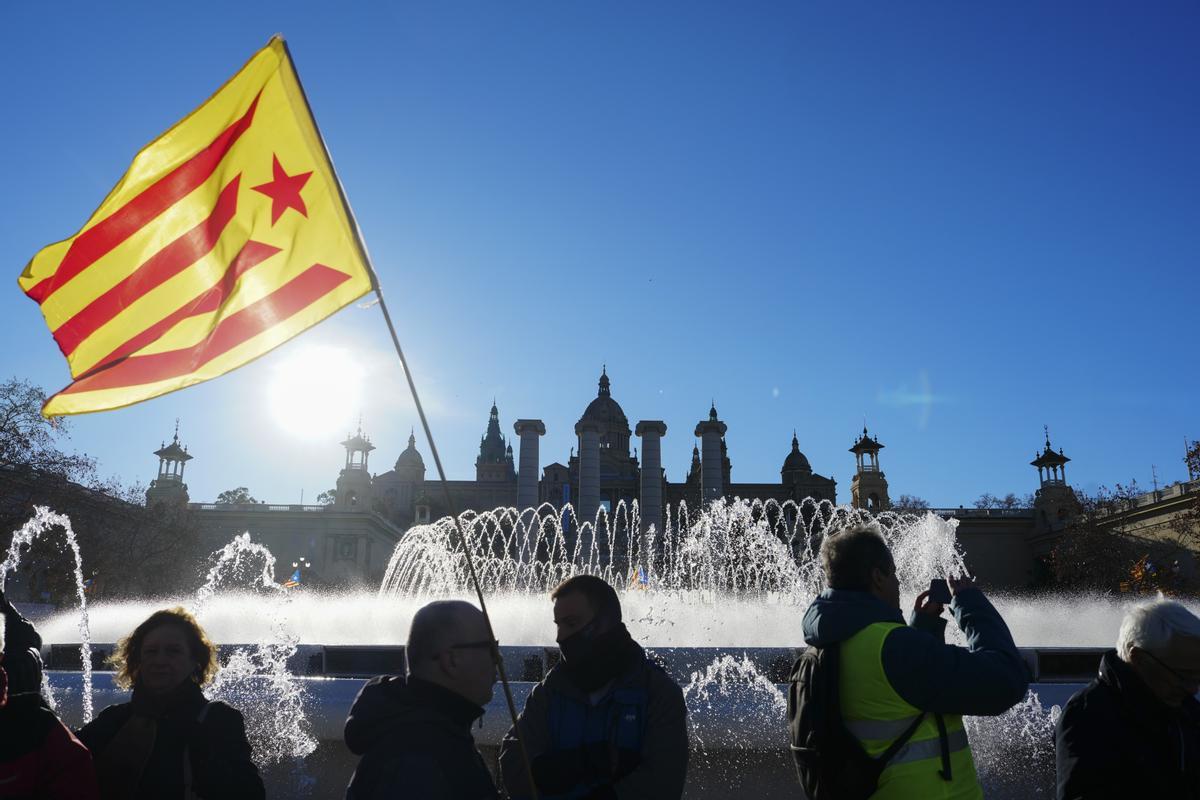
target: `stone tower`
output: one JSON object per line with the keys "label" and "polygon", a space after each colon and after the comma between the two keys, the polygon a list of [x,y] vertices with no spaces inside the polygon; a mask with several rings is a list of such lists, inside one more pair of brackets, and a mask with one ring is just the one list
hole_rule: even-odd
{"label": "stone tower", "polygon": [[878,455],[883,446],[876,438],[870,438],[865,425],[862,435],[848,451],[856,455],[856,472],[851,484],[851,505],[856,508],[864,509],[874,512],[885,510],[890,507],[887,482],[884,474],[880,469]]}
{"label": "stone tower", "polygon": [[722,497],[724,492],[724,462],[728,459],[724,457],[723,438],[727,430],[726,424],[718,419],[715,402],[710,409],[708,419],[698,423],[693,434],[701,439],[700,462],[701,496],[702,502],[706,504]]}
{"label": "stone tower", "polygon": [[1065,480],[1065,464],[1071,460],[1063,452],[1061,448],[1056,452],[1052,449],[1047,428],[1045,430],[1045,444],[1043,449],[1030,464],[1038,469],[1040,486],[1035,494],[1034,507],[1036,514],[1036,525],[1041,531],[1060,530],[1073,517],[1080,512],[1081,508],[1074,491]]}
{"label": "stone tower", "polygon": [[157,477],[152,481],[146,492],[146,507],[153,507],[160,504],[185,507],[189,499],[187,486],[183,481],[183,474],[185,463],[193,458],[187,451],[186,447],[180,445],[178,433],[179,424],[177,419],[173,439],[170,445],[162,444],[159,450],[154,453],[160,460]]}
{"label": "stone tower", "polygon": [[369,452],[375,449],[370,440],[363,435],[360,422],[357,433],[341,443],[346,450],[346,462],[337,479],[335,490],[335,507],[369,509],[371,505],[371,477],[368,471],[368,460]]}
{"label": "stone tower", "polygon": [[481,439],[479,456],[476,461],[476,481],[481,482],[515,482],[516,476],[511,447],[506,441],[500,430],[497,405],[493,402],[486,431]]}

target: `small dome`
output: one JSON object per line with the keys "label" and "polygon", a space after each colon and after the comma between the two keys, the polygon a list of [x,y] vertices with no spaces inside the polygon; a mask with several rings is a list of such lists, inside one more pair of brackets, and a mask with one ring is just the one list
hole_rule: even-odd
{"label": "small dome", "polygon": [[781,472],[786,473],[796,472],[811,473],[812,469],[810,463],[804,454],[799,450],[797,437],[794,432],[792,442],[792,448],[785,460]]}
{"label": "small dome", "polygon": [[599,381],[598,395],[587,407],[581,419],[606,425],[615,424],[619,426],[628,427],[628,420],[621,407],[611,396],[610,381],[604,368]]}
{"label": "small dome", "polygon": [[410,434],[408,442],[408,447],[401,453],[396,462],[395,469],[398,471],[406,467],[418,467],[423,471],[425,467],[422,456],[416,449],[415,442],[415,435]]}

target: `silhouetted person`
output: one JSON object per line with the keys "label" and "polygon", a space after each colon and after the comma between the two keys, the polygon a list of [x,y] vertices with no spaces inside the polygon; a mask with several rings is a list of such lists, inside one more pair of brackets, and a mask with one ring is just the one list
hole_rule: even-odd
{"label": "silhouetted person", "polygon": [[37,798],[41,800],[94,800],[99,797],[91,757],[87,749],[62,723],[49,707],[41,693],[42,665],[38,649],[42,642],[34,627],[11,604],[0,589],[0,798]]}
{"label": "silhouetted person", "polygon": [[[619,599],[612,587],[598,577],[580,574],[562,583],[552,593],[554,619],[562,659],[532,691],[518,722],[531,759],[534,779],[542,798],[648,798],[667,800],[682,797],[689,755],[685,705],[680,687],[633,641],[622,622]],[[512,799],[529,797],[529,788],[514,730],[510,730],[501,744],[500,763],[503,782]]]}
{"label": "silhouetted person", "polygon": [[1098,677],[1070,699],[1059,720],[1056,735],[1057,785],[1059,800],[1107,800],[1111,798],[1169,798],[1183,800],[1200,799],[1200,705],[1195,696],[1200,690],[1200,619],[1179,603],[1162,600],[1133,608],[1124,619],[1115,650],[1102,655]]}
{"label": "silhouetted person", "polygon": [[201,690],[217,673],[217,649],[191,614],[179,607],[155,612],[119,643],[111,659],[117,670],[116,684],[133,689],[131,701],[110,706],[79,731],[79,737],[92,751],[102,796],[106,800],[248,800],[262,800],[266,794],[252,756],[241,713],[223,702],[207,700]]}
{"label": "silhouetted person", "polygon": [[951,609],[969,644],[966,648],[944,644],[943,605],[928,601],[928,591],[918,596],[909,626],[905,626],[900,607],[900,588],[892,555],[877,526],[865,525],[826,536],[820,550],[827,586],[804,614],[803,629],[807,644],[819,648],[838,647],[841,712],[844,724],[872,758],[877,758],[921,717],[912,737],[885,766],[872,799],[905,800],[983,798],[961,715],[998,715],[1020,701],[1027,690],[1027,670],[1004,621],[979,589],[967,578],[948,580],[953,594]]}
{"label": "silhouetted person", "polygon": [[368,682],[357,696],[345,725],[345,742],[352,752],[362,757],[346,792],[346,800],[492,800],[498,796],[493,779],[475,745],[470,729],[492,697],[496,673],[492,653],[497,643],[490,639],[484,615],[474,606],[464,601],[438,601],[424,606],[413,617],[405,653],[408,667],[407,676],[380,676]]}

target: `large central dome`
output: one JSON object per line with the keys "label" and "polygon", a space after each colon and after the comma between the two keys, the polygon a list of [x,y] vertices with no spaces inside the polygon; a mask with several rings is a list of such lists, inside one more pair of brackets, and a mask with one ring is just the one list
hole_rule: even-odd
{"label": "large central dome", "polygon": [[587,407],[580,421],[586,421],[598,423],[608,428],[628,428],[628,420],[619,404],[611,397],[610,384],[605,367],[599,380],[598,395]]}

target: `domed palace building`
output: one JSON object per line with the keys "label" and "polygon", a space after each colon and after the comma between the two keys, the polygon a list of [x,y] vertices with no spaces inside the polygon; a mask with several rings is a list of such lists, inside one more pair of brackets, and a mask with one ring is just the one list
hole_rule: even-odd
{"label": "domed palace building", "polygon": [[[579,443],[563,462],[540,465],[539,439],[547,431],[541,419],[517,419],[513,427],[519,446],[519,469],[514,460],[513,444],[502,434],[498,408],[493,402],[485,432],[481,437],[474,481],[450,480],[451,495],[458,510],[488,510],[502,506],[529,507],[547,503],[558,507],[570,502],[581,520],[592,520],[600,507],[611,511],[621,502],[639,501],[645,525],[661,525],[663,510],[685,500],[692,509],[709,500],[726,496],[750,499],[801,500],[806,497],[837,502],[836,481],[814,472],[794,433],[790,450],[784,455],[778,483],[732,483],[725,424],[712,406],[693,432],[700,442],[692,448],[692,465],[682,482],[669,482],[661,466],[661,440],[668,426],[660,420],[641,420],[633,427],[611,390],[611,379],[603,369],[595,395],[573,427]],[[446,514],[441,489],[431,475],[428,484],[423,458],[412,435],[390,471],[372,477],[361,467],[373,446],[361,432],[344,441],[348,460],[337,481],[335,506],[341,508],[363,507],[375,511],[402,528]],[[632,437],[642,439],[640,461]]]}

